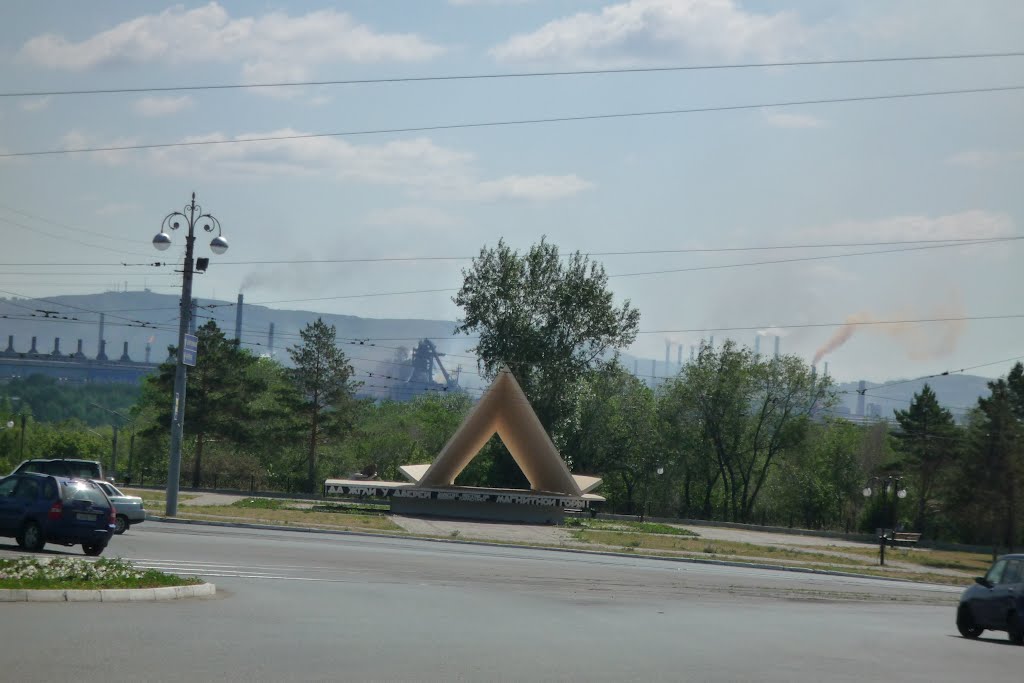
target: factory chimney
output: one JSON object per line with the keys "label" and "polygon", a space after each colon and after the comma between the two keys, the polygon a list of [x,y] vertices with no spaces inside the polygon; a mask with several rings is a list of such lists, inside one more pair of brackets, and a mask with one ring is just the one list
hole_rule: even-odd
{"label": "factory chimney", "polygon": [[669,368],[670,364],[670,358],[671,342],[666,339],[665,346],[665,374],[666,376],[670,374]]}
{"label": "factory chimney", "polygon": [[105,325],[105,314],[100,312],[99,327],[99,335],[97,349],[97,360],[107,360],[104,351]]}
{"label": "factory chimney", "polygon": [[241,344],[241,336],[243,313],[243,294],[239,293],[237,297],[235,328],[235,334],[234,338],[237,346]]}
{"label": "factory chimney", "polygon": [[680,370],[683,364],[683,345],[679,344],[677,348],[677,365]]}
{"label": "factory chimney", "polygon": [[144,357],[147,364],[151,362],[151,344],[148,340],[145,346],[145,353]]}
{"label": "factory chimney", "polygon": [[52,357],[57,357],[61,355],[60,348],[60,337],[55,338],[54,348],[51,354]]}
{"label": "factory chimney", "polygon": [[128,343],[126,340],[123,344],[123,353],[121,357],[120,356],[120,361],[125,362],[131,362],[131,358],[129,357],[128,350]]}
{"label": "factory chimney", "polygon": [[865,414],[865,403],[866,381],[860,380],[858,384],[857,394],[858,392],[856,414],[862,418]]}
{"label": "factory chimney", "polygon": [[774,357],[777,358],[779,357],[780,349],[780,337],[775,335],[774,344]]}
{"label": "factory chimney", "polygon": [[38,355],[37,346],[37,339],[34,335],[31,339],[31,348],[28,355]]}
{"label": "factory chimney", "polygon": [[755,337],[754,351],[755,357],[760,357],[760,343],[761,337],[758,333]]}
{"label": "factory chimney", "polygon": [[268,349],[270,358],[273,359],[274,357],[274,338],[275,326],[273,322],[269,323],[268,342]]}
{"label": "factory chimney", "polygon": [[11,354],[15,353],[14,344],[14,335],[9,335],[8,340],[8,346],[4,353]]}

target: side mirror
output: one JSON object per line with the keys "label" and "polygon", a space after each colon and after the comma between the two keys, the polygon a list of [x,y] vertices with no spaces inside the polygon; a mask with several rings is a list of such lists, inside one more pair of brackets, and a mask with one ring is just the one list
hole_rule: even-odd
{"label": "side mirror", "polygon": [[984,577],[976,577],[975,580],[976,583],[983,586],[987,588],[991,588],[992,584]]}

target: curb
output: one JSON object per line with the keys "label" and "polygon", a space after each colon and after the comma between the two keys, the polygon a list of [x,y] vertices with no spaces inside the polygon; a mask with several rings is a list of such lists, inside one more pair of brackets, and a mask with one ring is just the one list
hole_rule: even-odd
{"label": "curb", "polygon": [[933,586],[947,589],[951,592],[959,592],[963,587],[941,584],[925,583],[908,579],[783,565],[698,558],[675,557],[572,548],[495,542],[410,535],[389,534],[369,532],[334,530],[291,526],[225,522],[161,517],[154,517],[153,521],[175,524],[210,526],[275,531],[285,531],[317,534],[415,540],[431,542],[501,548],[518,548],[610,557],[655,560],[670,562],[780,571],[809,574],[905,583],[921,586]]}
{"label": "curb", "polygon": [[216,588],[214,584],[205,583],[197,585],[164,587],[139,589],[61,590],[0,589],[0,602],[137,602],[160,601],[199,597],[209,597],[215,594]]}

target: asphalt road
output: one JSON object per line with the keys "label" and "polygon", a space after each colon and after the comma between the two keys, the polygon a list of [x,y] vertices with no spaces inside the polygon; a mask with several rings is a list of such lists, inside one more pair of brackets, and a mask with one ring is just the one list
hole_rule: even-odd
{"label": "asphalt road", "polygon": [[[1019,680],[1024,649],[1008,645],[1003,633],[974,642],[957,637],[953,622],[956,589],[873,580],[526,549],[391,539],[153,523],[138,526],[113,541],[107,553],[177,573],[201,575],[218,585],[218,597],[160,603],[0,604],[0,679],[15,681],[349,681],[513,681],[552,680],[657,681],[928,681]],[[16,554],[16,547],[0,544],[0,557]]]}

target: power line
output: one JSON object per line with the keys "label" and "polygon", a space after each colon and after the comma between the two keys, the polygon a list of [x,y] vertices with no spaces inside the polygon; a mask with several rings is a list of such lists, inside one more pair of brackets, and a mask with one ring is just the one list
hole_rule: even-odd
{"label": "power line", "polygon": [[422,132],[463,129],[486,128],[662,116],[772,108],[919,98],[958,95],[1017,91],[1024,90],[1024,85],[1012,85],[976,88],[831,98],[734,105],[724,105],[703,107],[543,118],[449,124],[381,129],[371,129],[335,132],[262,136],[228,140],[199,140],[184,142],[156,143],[11,152],[0,153],[0,158],[47,156],[89,153],[242,144],[262,142]]}
{"label": "power line", "polygon": [[[731,247],[693,247],[669,249],[655,249],[612,251],[593,251],[575,250],[561,254],[561,258],[568,258],[577,251],[589,257],[628,256],[641,256],[669,254],[739,252],[754,251],[839,248],[917,244],[948,243],[979,243],[1002,240],[1007,238],[952,238],[946,239],[901,240],[887,241],[832,243],[817,243]],[[468,261],[479,257],[477,256],[456,255],[452,256],[361,257],[337,259],[302,259],[280,260],[218,261],[218,266],[231,265],[256,265],[333,264],[394,262],[441,261]]]}
{"label": "power line", "polygon": [[[979,245],[1021,240],[1022,236],[995,238],[976,241],[936,244],[917,247],[907,247],[894,249],[801,257],[763,261],[713,265],[607,275],[610,279],[674,273],[725,269],[832,259],[944,248],[963,246]],[[319,297],[248,302],[252,305],[259,305],[336,300],[376,297],[454,292],[459,288],[446,288],[377,292]],[[235,306],[234,301],[221,304],[214,304],[215,307]]]}
{"label": "power line", "polygon": [[22,91],[0,92],[0,98],[43,97],[89,95],[130,94],[161,92],[186,92],[220,90],[238,90],[260,88],[276,88],[431,82],[512,79],[547,77],[675,72],[717,70],[759,69],[764,68],[916,62],[1002,58],[1024,56],[1024,52],[1001,52],[997,53],[973,53],[915,56],[767,62],[708,65],[694,65],[530,72],[508,72],[488,74],[464,74],[432,76],[273,82],[258,83],[136,87],[41,91]]}

